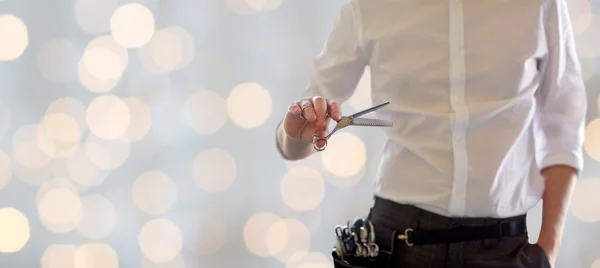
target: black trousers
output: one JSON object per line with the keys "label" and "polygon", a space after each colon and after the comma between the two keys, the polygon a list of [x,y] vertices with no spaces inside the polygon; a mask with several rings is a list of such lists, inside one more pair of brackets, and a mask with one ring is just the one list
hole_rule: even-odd
{"label": "black trousers", "polygon": [[[545,253],[539,246],[529,243],[527,234],[522,236],[506,237],[498,239],[493,239],[445,244],[422,245],[408,246],[401,240],[395,240],[391,254],[385,261],[378,263],[376,267],[403,268],[440,268],[444,267],[453,268],[542,268],[551,267]],[[477,226],[497,224],[500,219],[486,218],[450,218],[435,214],[412,206],[400,204],[380,198],[375,198],[375,202],[370,212],[369,216],[374,225],[380,225],[396,230],[403,230],[407,228],[430,229],[443,229],[461,226]],[[352,267],[361,268],[361,266],[343,266],[336,262],[336,267]],[[384,239],[394,239],[394,237],[377,237],[377,240]]]}

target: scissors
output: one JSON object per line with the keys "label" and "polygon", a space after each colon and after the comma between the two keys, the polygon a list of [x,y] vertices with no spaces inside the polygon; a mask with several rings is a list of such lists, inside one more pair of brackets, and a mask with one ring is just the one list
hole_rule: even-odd
{"label": "scissors", "polygon": [[[387,102],[367,109],[348,116],[342,116],[339,121],[336,121],[337,123],[334,129],[326,136],[322,138],[319,137],[315,134],[313,134],[313,146],[315,150],[319,151],[323,151],[327,146],[327,142],[331,135],[337,131],[346,127],[351,126],[365,126],[388,127],[393,127],[393,122],[385,120],[366,118],[358,118],[363,115],[374,111],[379,109],[391,103]],[[321,140],[324,141],[324,145],[320,148],[316,143]]]}

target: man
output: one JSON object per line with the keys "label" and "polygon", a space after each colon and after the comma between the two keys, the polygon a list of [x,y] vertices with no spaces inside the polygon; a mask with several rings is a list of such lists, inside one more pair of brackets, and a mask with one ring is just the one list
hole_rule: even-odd
{"label": "man", "polygon": [[[408,234],[394,236],[391,259],[383,267],[552,267],[557,256],[569,201],[577,176],[582,168],[582,145],[587,101],[579,62],[576,54],[572,27],[565,0],[448,0],[352,0],[343,7],[323,50],[316,60],[305,99],[292,104],[277,131],[277,145],[283,157],[289,160],[303,159],[312,153],[312,135],[326,136],[329,117],[337,121],[343,113],[339,105],[351,97],[366,65],[370,66],[373,104],[392,102],[377,114],[380,118],[394,121],[394,127],[386,130],[388,135],[376,184],[374,205],[370,212],[370,218],[374,225]],[[541,232],[536,244],[528,244],[524,215],[543,198],[543,212]]]}

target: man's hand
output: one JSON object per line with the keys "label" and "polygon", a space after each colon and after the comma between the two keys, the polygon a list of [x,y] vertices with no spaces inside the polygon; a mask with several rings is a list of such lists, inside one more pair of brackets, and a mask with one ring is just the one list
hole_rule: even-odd
{"label": "man's hand", "polygon": [[[341,108],[339,104],[331,100],[328,100],[320,96],[313,96],[313,97],[300,100],[290,105],[288,109],[288,113],[284,120],[283,125],[285,133],[290,137],[297,139],[301,139],[305,142],[312,143],[313,133],[320,137],[325,137],[328,133],[328,126],[330,119],[339,120],[341,117]],[[317,144],[320,147],[325,145],[323,144]]]}

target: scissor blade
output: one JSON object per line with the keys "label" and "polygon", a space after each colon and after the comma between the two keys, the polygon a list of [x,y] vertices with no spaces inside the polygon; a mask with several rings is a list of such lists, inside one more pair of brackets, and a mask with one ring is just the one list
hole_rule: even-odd
{"label": "scissor blade", "polygon": [[358,126],[366,126],[385,127],[391,127],[393,126],[393,122],[385,120],[366,118],[353,118],[353,124],[351,125]]}
{"label": "scissor blade", "polygon": [[356,113],[351,116],[354,118],[359,117],[363,115],[374,111],[381,108],[386,105],[390,104],[390,102],[386,102],[386,103],[381,104],[373,107]]}

